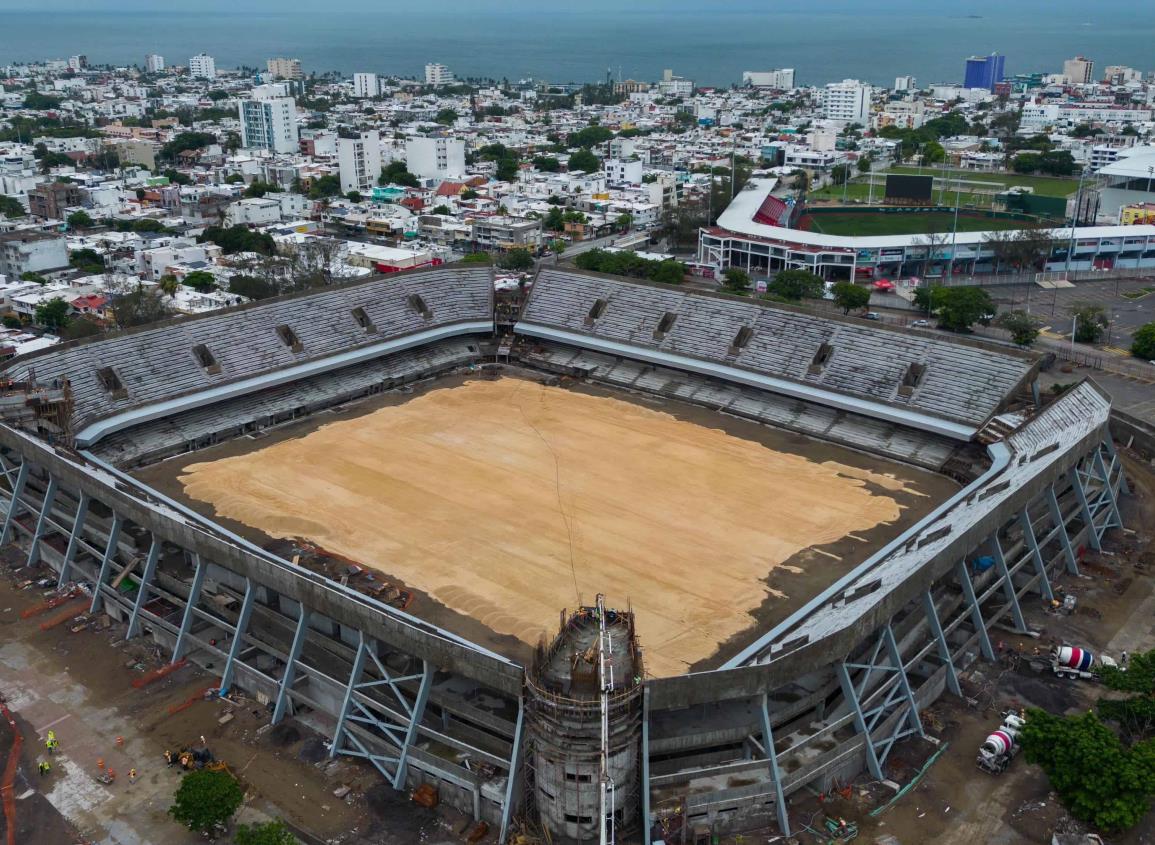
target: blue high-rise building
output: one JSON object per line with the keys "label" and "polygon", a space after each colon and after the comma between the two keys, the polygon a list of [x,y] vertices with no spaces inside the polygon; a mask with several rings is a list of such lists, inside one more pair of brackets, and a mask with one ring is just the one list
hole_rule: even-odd
{"label": "blue high-rise building", "polygon": [[1005,74],[1005,56],[996,53],[983,57],[972,57],[967,59],[964,82],[964,88],[981,88],[989,91],[994,90],[995,86],[1004,80]]}

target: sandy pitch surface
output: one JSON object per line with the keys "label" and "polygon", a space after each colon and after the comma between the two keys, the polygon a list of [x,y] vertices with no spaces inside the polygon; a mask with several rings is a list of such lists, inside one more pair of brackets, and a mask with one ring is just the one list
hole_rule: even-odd
{"label": "sandy pitch surface", "polygon": [[782,452],[622,400],[591,396],[510,377],[435,390],[358,418],[328,424],[307,435],[240,456],[191,465],[180,478],[189,496],[211,504],[217,513],[280,538],[301,538],[381,570],[496,631],[535,644],[542,633],[555,631],[560,611],[604,592],[612,604],[632,603],[651,675],[678,674],[754,623],[751,614],[767,596],[766,574],[798,552],[899,518],[900,506],[890,497],[871,494],[864,477],[898,490],[904,484],[862,470]]}

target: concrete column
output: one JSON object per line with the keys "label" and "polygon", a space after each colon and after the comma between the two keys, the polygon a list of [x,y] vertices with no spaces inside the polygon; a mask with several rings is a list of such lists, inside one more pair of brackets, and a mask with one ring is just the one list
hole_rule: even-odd
{"label": "concrete column", "polygon": [[1076,576],[1080,574],[1077,558],[1071,543],[1058,498],[1053,485],[1047,489],[1048,508],[1053,522],[1056,528],[1067,562],[1067,569],[1069,573]]}
{"label": "concrete column", "polygon": [[651,835],[652,821],[650,817],[651,812],[650,783],[649,742],[650,698],[650,690],[647,684],[643,689],[643,707],[641,757],[641,777],[643,836],[643,845],[652,845]]}
{"label": "concrete column", "polygon": [[283,717],[289,690],[294,680],[296,666],[307,633],[310,613],[302,603],[299,607],[299,616],[282,679],[279,687],[271,723],[275,725],[279,723]]}
{"label": "concrete column", "polygon": [[346,690],[340,710],[338,714],[330,751],[330,759],[337,755],[345,729],[345,723],[352,700],[353,693],[363,671],[366,649],[365,637],[363,632],[359,632],[358,643]]}
{"label": "concrete column", "polygon": [[3,527],[0,531],[0,547],[8,544],[10,538],[12,524],[20,505],[20,500],[25,488],[29,471],[27,462],[22,462],[20,466],[15,484],[12,490],[10,503],[4,520]]}
{"label": "concrete column", "polygon": [[54,504],[58,489],[58,481],[55,475],[51,475],[43,499],[41,508],[33,531],[25,566],[30,567],[36,564],[40,558],[40,540],[43,535],[48,516]]}
{"label": "concrete column", "polygon": [[139,622],[139,614],[146,601],[149,590],[149,584],[154,576],[161,549],[162,542],[158,535],[152,534],[149,551],[146,558],[143,572],[139,584],[135,601],[126,632],[125,639],[130,639],[136,635]]}
{"label": "concrete column", "polygon": [[1130,495],[1130,491],[1119,455],[1114,443],[1113,438],[1108,434],[1103,441],[1103,446],[1111,457],[1111,469],[1118,465],[1119,479],[1119,493],[1126,495]]}
{"label": "concrete column", "polygon": [[1095,552],[1101,550],[1101,544],[1083,484],[1077,466],[1068,471],[1068,477],[1075,492],[1082,513],[1082,517],[1088,528],[1088,540]]}
{"label": "concrete column", "polygon": [[116,553],[120,534],[122,529],[123,521],[119,513],[114,513],[108,540],[94,587],[90,613],[96,613],[103,601],[102,590],[112,559]]}
{"label": "concrete column", "polygon": [[1013,620],[1018,631],[1024,632],[1028,631],[1019,603],[1015,586],[1009,570],[997,531],[991,537],[992,548],[996,564],[1003,582],[1004,593],[1011,607]]}
{"label": "concrete column", "polygon": [[231,685],[235,667],[235,662],[239,653],[251,615],[254,597],[255,589],[252,579],[246,578],[246,589],[234,633],[234,638],[230,646],[221,682],[220,691],[221,696],[226,695]]}
{"label": "concrete column", "polygon": [[81,492],[74,518],[74,523],[70,534],[59,577],[59,583],[62,585],[68,582],[71,566],[74,559],[88,511],[90,500],[86,493]]}
{"label": "concrete column", "polygon": [[1094,457],[1098,470],[1102,475],[1104,486],[1104,490],[1111,512],[1112,520],[1111,525],[1117,527],[1122,527],[1123,523],[1117,502],[1115,491],[1110,479],[1110,473],[1103,459],[1102,450],[1097,448],[1094,453]]}
{"label": "concrete column", "polygon": [[[777,759],[768,704],[768,696],[764,691],[761,702],[761,711],[763,734],[763,741],[767,758],[770,768],[770,773],[775,792],[775,799],[779,825],[782,836],[791,837],[791,832],[780,771]],[[867,735],[867,743],[870,744],[870,739]]]}
{"label": "concrete column", "polygon": [[[519,778],[522,759],[522,744],[524,729],[525,704],[524,697],[519,697],[518,710],[508,776],[505,792],[498,842],[505,842],[508,834],[509,823],[513,810],[513,800],[515,789],[515,784]],[[648,803],[648,797],[645,797],[643,806]]]}
{"label": "concrete column", "polygon": [[208,566],[203,563],[199,555],[194,555],[195,570],[181,624],[176,640],[172,657],[172,662],[177,662],[183,655],[183,646],[185,638],[190,630],[196,607]]}
{"label": "concrete column", "polygon": [[946,680],[947,686],[954,695],[961,697],[961,689],[950,649],[935,606],[932,594],[927,590],[922,595],[922,601],[924,610],[930,629],[938,644],[940,658],[946,668]]}
{"label": "concrete column", "polygon": [[399,755],[393,782],[393,788],[400,791],[404,788],[409,750],[417,739],[418,729],[423,719],[425,708],[428,700],[433,674],[433,668],[428,661],[423,661],[423,670],[417,693],[410,714],[410,722]]}
{"label": "concrete column", "polygon": [[875,779],[881,781],[885,778],[856,693],[847,667],[844,662],[838,662],[836,669],[843,694],[848,706],[851,710],[857,732],[862,735],[865,742],[865,748],[868,768]]}
{"label": "concrete column", "polygon": [[1033,527],[1028,510],[1025,506],[1018,516],[1025,543],[1030,551],[1033,559],[1036,571],[1039,577],[1039,590],[1042,597],[1049,602],[1053,601],[1054,597],[1046,567],[1045,561],[1043,557]]}
{"label": "concrete column", "polygon": [[995,655],[975,592],[965,560],[960,560],[956,566],[956,571],[961,584],[965,600],[970,608],[972,623],[977,630],[982,654],[990,662],[995,662]]}
{"label": "concrete column", "polygon": [[890,624],[888,623],[883,630],[883,640],[891,663],[897,671],[900,684],[909,707],[908,718],[911,728],[921,736],[924,734],[918,709],[905,669],[904,663]]}

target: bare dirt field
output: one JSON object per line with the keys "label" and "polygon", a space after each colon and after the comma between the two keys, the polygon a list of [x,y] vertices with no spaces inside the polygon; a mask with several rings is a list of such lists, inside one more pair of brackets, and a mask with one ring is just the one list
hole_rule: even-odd
{"label": "bare dirt field", "polygon": [[[319,427],[262,448],[191,463],[177,471],[185,498],[209,504],[215,515],[275,538],[301,538],[388,574],[455,612],[531,646],[554,626],[560,611],[603,592],[615,604],[633,603],[651,674],[673,675],[708,657],[755,622],[754,614],[765,602],[798,591],[802,600],[849,568],[844,550],[811,551],[843,542],[861,559],[878,529],[888,534],[941,499],[941,478],[830,447],[779,449],[624,399],[547,386],[519,377],[434,388],[406,400]],[[782,590],[776,569],[792,576],[812,575]]]}

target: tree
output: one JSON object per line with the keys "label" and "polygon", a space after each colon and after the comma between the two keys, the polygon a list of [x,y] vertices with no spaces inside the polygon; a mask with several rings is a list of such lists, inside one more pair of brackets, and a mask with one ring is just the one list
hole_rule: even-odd
{"label": "tree", "polygon": [[100,273],[105,270],[105,265],[104,258],[94,250],[90,248],[84,248],[70,253],[69,260],[71,266],[77,269],[93,274]]}
{"label": "tree", "polygon": [[277,184],[265,182],[260,180],[256,180],[250,183],[243,193],[243,196],[247,198],[260,198],[264,196],[268,193],[277,193],[282,191],[281,187]]}
{"label": "tree", "polygon": [[932,164],[945,162],[947,157],[945,149],[939,142],[931,140],[925,143],[921,150],[924,164]]}
{"label": "tree", "polygon": [[629,213],[622,213],[616,220],[617,227],[623,232],[628,232],[633,223],[633,215]]}
{"label": "tree", "polygon": [[22,281],[27,281],[36,283],[42,285],[48,284],[48,279],[41,275],[31,271],[26,271],[19,276]]}
{"label": "tree", "polygon": [[312,181],[308,196],[312,199],[322,199],[340,196],[342,192],[339,178],[335,175],[331,174],[327,174]]}
{"label": "tree", "polygon": [[1039,324],[1027,311],[1015,310],[999,315],[994,324],[1010,332],[1013,342],[1020,347],[1030,347],[1038,337],[1039,331]]}
{"label": "tree", "polygon": [[556,157],[548,156],[538,156],[532,159],[532,163],[535,169],[542,172],[556,172],[560,171],[560,162]]}
{"label": "tree", "polygon": [[1077,303],[1069,309],[1074,323],[1074,340],[1079,343],[1096,344],[1101,341],[1109,322],[1108,318],[1103,307],[1087,303]]}
{"label": "tree", "polygon": [[199,150],[216,143],[217,139],[214,134],[202,132],[185,132],[179,134],[162,147],[160,157],[165,160],[174,161],[181,152]]}
{"label": "tree", "polygon": [[831,184],[840,186],[849,181],[851,170],[850,166],[846,164],[838,164],[833,167],[830,174],[831,178]]}
{"label": "tree", "polygon": [[568,166],[568,170],[572,172],[579,171],[589,173],[596,172],[601,169],[601,162],[594,154],[587,149],[583,148],[572,154],[569,159]]}
{"label": "tree", "polygon": [[67,224],[72,228],[88,228],[94,226],[94,221],[88,213],[82,210],[78,210],[68,215],[66,219]]}
{"label": "tree", "polygon": [[681,284],[684,279],[686,271],[685,265],[681,262],[673,259],[668,259],[657,262],[657,267],[651,268],[649,276],[653,281],[669,284]]}
{"label": "tree", "polygon": [[722,286],[725,291],[738,294],[748,293],[751,288],[751,279],[749,274],[745,270],[735,267],[731,267],[726,269],[723,273],[723,279]]}
{"label": "tree", "polygon": [[228,288],[230,292],[253,300],[259,300],[275,296],[279,293],[276,286],[266,279],[251,275],[240,274],[230,277]]}
{"label": "tree", "polygon": [[157,284],[157,288],[160,293],[171,298],[175,297],[180,288],[180,282],[175,275],[169,274],[165,274],[160,277]]}
{"label": "tree", "polygon": [[1145,324],[1132,335],[1131,354],[1136,357],[1147,360],[1155,360],[1155,322]]}
{"label": "tree", "polygon": [[233,839],[234,845],[299,845],[299,840],[288,830],[283,821],[278,819],[259,825],[240,825],[237,829]]}
{"label": "tree", "polygon": [[214,290],[217,286],[215,277],[209,272],[202,270],[198,270],[186,275],[183,281],[184,285],[192,288],[200,292],[205,293]]}
{"label": "tree", "polygon": [[384,167],[378,180],[379,185],[395,184],[410,187],[419,187],[420,183],[416,176],[409,172],[404,161],[393,161]]}
{"label": "tree", "polygon": [[63,101],[59,98],[32,91],[27,94],[23,102],[23,107],[32,110],[46,111],[58,109]]}
{"label": "tree", "polygon": [[360,192],[356,190],[350,190],[346,195],[346,199],[353,203],[361,203],[364,198]]}
{"label": "tree", "polygon": [[71,307],[67,301],[59,297],[55,297],[36,306],[34,317],[36,323],[51,331],[58,332],[68,324],[68,314]]}
{"label": "tree", "polygon": [[986,290],[976,286],[961,286],[957,287],[934,287],[931,299],[932,310],[936,312],[940,328],[956,332],[967,332],[976,323],[987,324],[995,312],[995,306]]}
{"label": "tree", "polygon": [[519,165],[518,159],[513,156],[498,159],[495,177],[500,181],[513,181],[517,176]]}
{"label": "tree", "polygon": [[172,308],[157,291],[146,289],[140,280],[118,281],[113,276],[106,288],[110,301],[110,306],[116,327],[121,329],[153,323],[168,318],[174,313]]}
{"label": "tree", "polygon": [[68,320],[61,334],[61,338],[66,341],[75,340],[96,335],[102,333],[103,329],[96,321],[88,317],[76,317]]}
{"label": "tree", "polygon": [[864,155],[859,157],[856,164],[856,168],[860,174],[864,174],[868,173],[872,170],[873,162],[873,158],[869,155]]}
{"label": "tree", "polygon": [[480,195],[476,190],[471,189],[463,190],[459,196],[460,200],[473,200],[478,199]]}
{"label": "tree", "polygon": [[841,282],[833,286],[834,303],[843,309],[844,314],[848,314],[852,310],[859,310],[867,307],[871,297],[871,292],[868,288],[849,282]]}
{"label": "tree", "polygon": [[488,252],[476,252],[474,253],[468,254],[462,259],[462,263],[469,264],[488,264],[492,260]]}
{"label": "tree", "polygon": [[1041,767],[1066,808],[1076,817],[1107,831],[1124,830],[1134,826],[1146,815],[1155,792],[1155,739],[1137,743],[1129,748],[1092,712],[1072,717],[1057,716],[1038,709],[1030,709],[1020,739],[1027,761]]}
{"label": "tree", "polygon": [[254,252],[272,256],[276,250],[276,243],[269,233],[260,233],[253,231],[242,225],[235,225],[230,227],[211,226],[205,229],[197,239],[199,243],[212,242],[221,247],[224,254],[234,254],[240,252]]}
{"label": "tree", "polygon": [[459,117],[458,113],[453,108],[444,108],[439,111],[434,119],[437,123],[448,126],[451,125],[457,121]]}
{"label": "tree", "polygon": [[436,215],[451,215],[452,211],[449,206],[444,204],[440,204],[432,209],[431,214]]}
{"label": "tree", "polygon": [[610,140],[613,136],[613,131],[598,125],[591,125],[577,132],[571,134],[567,140],[569,146],[587,149]]}
{"label": "tree", "polygon": [[244,795],[236,780],[228,772],[203,769],[188,773],[182,779],[175,795],[174,803],[169,810],[174,819],[193,831],[211,834],[223,828],[241,805]]}
{"label": "tree", "polygon": [[787,300],[798,301],[804,298],[820,298],[824,292],[824,283],[820,277],[808,271],[797,269],[779,271],[767,287],[767,292]]}
{"label": "tree", "polygon": [[519,247],[511,249],[498,260],[498,266],[506,270],[522,272],[532,269],[534,265],[534,258],[528,249]]}
{"label": "tree", "polygon": [[244,178],[241,174],[236,173],[228,175],[225,179],[225,184],[244,184]]}
{"label": "tree", "polygon": [[936,286],[921,285],[914,290],[913,297],[913,304],[919,309],[929,316],[934,311],[934,293],[937,288]]}
{"label": "tree", "polygon": [[543,219],[543,226],[546,230],[559,232],[564,230],[565,219],[563,209],[559,206],[552,206]]}
{"label": "tree", "polygon": [[0,213],[9,218],[23,217],[27,214],[22,204],[16,198],[6,195],[0,195]]}

